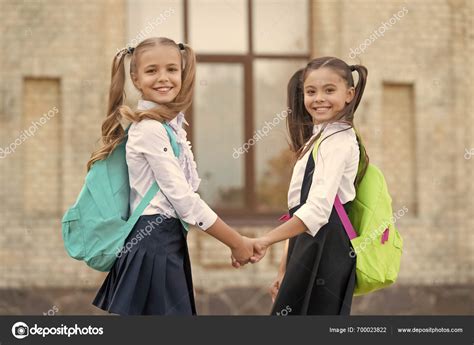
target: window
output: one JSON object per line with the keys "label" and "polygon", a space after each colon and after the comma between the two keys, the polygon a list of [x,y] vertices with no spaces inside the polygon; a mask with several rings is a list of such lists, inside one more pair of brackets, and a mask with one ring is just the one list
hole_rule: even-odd
{"label": "window", "polygon": [[[309,58],[309,4],[307,0],[288,1],[263,0],[233,1],[200,0],[196,1],[184,1],[186,16],[190,20],[184,26],[190,30],[184,34],[192,48],[196,49],[198,64],[195,99],[192,111],[192,135],[199,172],[203,181],[200,190],[204,199],[221,214],[254,215],[272,214],[286,211],[288,184],[291,176],[292,156],[288,149],[285,114],[286,110],[286,88],[288,80],[295,71],[305,65]],[[254,136],[256,132],[264,135]]]}
{"label": "window", "polygon": [[244,139],[244,94],[243,65],[227,63],[202,63],[197,66],[196,78],[197,82],[194,104],[194,112],[199,118],[192,126],[194,142],[196,146],[194,152],[198,167],[200,176],[202,180],[200,187],[201,196],[211,205],[225,204],[229,207],[238,208],[244,208],[244,189],[245,185],[243,160],[234,159],[232,153],[234,147],[239,147]]}
{"label": "window", "polygon": [[241,0],[193,0],[185,2],[189,5],[189,42],[196,51],[202,53],[230,54],[235,53],[246,53],[248,50],[248,36],[247,32],[248,28],[246,25],[248,12],[246,10],[246,2]]}

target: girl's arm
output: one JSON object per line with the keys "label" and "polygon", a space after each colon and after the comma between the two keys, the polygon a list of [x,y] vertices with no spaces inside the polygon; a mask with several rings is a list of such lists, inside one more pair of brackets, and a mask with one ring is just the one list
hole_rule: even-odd
{"label": "girl's arm", "polygon": [[210,235],[226,245],[231,249],[232,255],[240,264],[244,264],[248,262],[253,253],[253,243],[247,238],[243,236],[237,232],[225,223],[222,219],[218,217],[215,223],[208,228],[206,232]]}
{"label": "girl's arm", "polygon": [[[266,234],[258,238],[250,239],[253,244],[253,251],[254,253],[250,260],[253,264],[259,261],[265,256],[267,248],[273,244],[290,238],[298,235],[308,230],[305,224],[298,217],[294,216],[292,218],[276,228],[272,230]],[[280,268],[284,267],[286,271],[286,258],[288,249],[286,245],[284,257],[284,263],[280,263]],[[233,264],[235,268],[239,266]]]}
{"label": "girl's arm", "polygon": [[289,244],[289,240],[286,240],[285,242],[285,246],[284,250],[280,264],[279,269],[279,274],[280,272],[283,276],[286,271],[286,267],[288,252]]}
{"label": "girl's arm", "polygon": [[259,242],[263,245],[269,246],[275,243],[291,238],[307,231],[308,229],[304,223],[297,216],[293,216],[292,218],[266,234],[261,237]]}

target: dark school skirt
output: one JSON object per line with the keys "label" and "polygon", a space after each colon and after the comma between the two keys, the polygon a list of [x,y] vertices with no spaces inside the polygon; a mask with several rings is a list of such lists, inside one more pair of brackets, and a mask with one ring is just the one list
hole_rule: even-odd
{"label": "dark school skirt", "polygon": [[195,315],[196,311],[194,297],[190,262],[184,229],[179,219],[173,218],[165,218],[160,215],[145,215],[140,217],[125,242],[125,246],[99,290],[92,304],[108,312],[121,315]]}
{"label": "dark school skirt", "polygon": [[[355,286],[355,266],[356,260],[351,250],[352,246],[336,211],[334,206],[328,223],[320,229],[314,237],[306,233],[301,234],[290,239],[287,260],[287,268],[271,312],[272,315],[349,315],[351,310],[352,298]],[[298,208],[290,210],[291,217]]]}

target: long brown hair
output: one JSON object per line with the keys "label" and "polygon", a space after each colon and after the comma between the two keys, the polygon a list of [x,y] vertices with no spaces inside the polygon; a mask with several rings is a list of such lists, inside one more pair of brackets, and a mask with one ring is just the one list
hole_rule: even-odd
{"label": "long brown hair", "polygon": [[[117,53],[113,60],[111,74],[111,80],[107,115],[102,124],[102,133],[101,137],[102,145],[99,149],[93,152],[90,159],[87,164],[87,172],[95,162],[106,158],[125,137],[125,131],[122,126],[121,121],[126,120],[134,122],[138,122],[146,118],[157,120],[161,122],[173,119],[179,112],[184,111],[191,105],[195,81],[196,58],[194,52],[188,45],[182,44],[178,44],[174,41],[170,39],[162,37],[152,37],[141,42],[134,48],[124,48]],[[147,49],[159,45],[176,47],[181,54],[182,60],[182,72],[181,77],[182,83],[181,90],[173,101],[155,108],[147,110],[134,111],[124,104],[125,96],[125,58],[130,55],[130,76],[137,72],[138,67],[137,64],[140,54]]]}
{"label": "long brown hair", "polygon": [[[355,87],[355,93],[353,98],[336,117],[332,122],[341,122],[346,123],[352,127],[355,131],[360,150],[359,168],[355,184],[357,186],[364,175],[369,163],[369,159],[361,138],[353,123],[354,119],[354,114],[361,100],[366,84],[368,72],[366,67],[361,65],[348,65],[342,60],[335,57],[321,57],[310,61],[307,66],[298,70],[290,79],[287,89],[288,96],[287,101],[288,108],[291,110],[287,118],[287,124],[290,140],[290,147],[299,159],[312,147],[314,142],[320,138],[327,124],[323,126],[317,135],[305,146],[306,142],[313,136],[313,121],[311,116],[304,105],[304,92],[303,88],[304,82],[310,72],[324,67],[331,69],[344,79],[348,87]],[[359,76],[357,85],[355,86],[352,74],[353,70],[357,72]]]}

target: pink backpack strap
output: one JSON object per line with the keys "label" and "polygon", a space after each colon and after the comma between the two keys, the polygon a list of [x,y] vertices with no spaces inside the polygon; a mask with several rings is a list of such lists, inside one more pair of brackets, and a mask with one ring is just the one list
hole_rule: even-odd
{"label": "pink backpack strap", "polygon": [[334,205],[343,225],[348,236],[350,240],[351,240],[357,237],[357,234],[354,229],[343,206],[340,200],[338,195],[336,195],[335,201]]}
{"label": "pink backpack strap", "polygon": [[290,214],[286,214],[282,215],[279,219],[281,222],[285,222],[289,220],[290,218],[291,220],[291,218]]}

